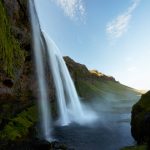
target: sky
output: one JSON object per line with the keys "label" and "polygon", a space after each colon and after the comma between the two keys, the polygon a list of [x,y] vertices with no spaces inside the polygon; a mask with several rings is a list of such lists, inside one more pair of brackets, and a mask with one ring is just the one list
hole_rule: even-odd
{"label": "sky", "polygon": [[110,75],[116,78],[116,80],[128,86],[138,89],[142,90],[146,90],[150,89],[150,20],[150,0],[43,0],[35,0],[35,2],[41,25],[44,31],[46,31],[49,35],[54,41],[64,56],[69,56],[76,61],[87,66],[88,69],[95,69],[107,75]]}

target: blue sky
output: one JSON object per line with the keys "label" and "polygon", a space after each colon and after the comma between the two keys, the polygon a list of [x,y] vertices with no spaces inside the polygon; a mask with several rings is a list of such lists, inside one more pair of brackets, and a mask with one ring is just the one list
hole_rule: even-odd
{"label": "blue sky", "polygon": [[51,37],[59,48],[62,54],[69,56],[79,63],[83,63],[90,69],[96,69],[108,75],[114,76],[118,80],[122,83],[135,88],[140,89],[150,89],[150,20],[150,0],[43,0],[35,0],[38,11],[39,16],[42,27]]}

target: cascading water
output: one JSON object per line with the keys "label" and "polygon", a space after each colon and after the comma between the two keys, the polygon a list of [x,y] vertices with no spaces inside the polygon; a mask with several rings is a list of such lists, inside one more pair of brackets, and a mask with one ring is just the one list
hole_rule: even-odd
{"label": "cascading water", "polygon": [[[47,34],[43,31],[43,35],[46,41],[48,54],[49,59],[49,63],[52,69],[53,76],[56,89],[57,98],[59,107],[60,117],[60,123],[63,125],[65,125],[72,121],[78,122],[79,123],[83,122],[85,118],[84,115],[78,96],[76,91],[72,80],[70,76],[69,72],[65,63],[62,56],[61,55],[59,50],[54,42],[49,38]],[[67,103],[68,101],[68,105]]]}
{"label": "cascading water", "polygon": [[45,39],[45,43],[47,46],[47,52],[49,60],[49,66],[51,69],[53,77],[56,90],[56,94],[58,103],[58,109],[60,118],[59,119],[59,123],[62,125],[68,125],[70,123],[68,115],[66,103],[65,98],[63,84],[63,82],[60,74],[59,67],[57,60],[57,54],[54,48],[52,47],[55,46],[51,43],[49,41],[45,33],[43,31],[43,35]]}
{"label": "cascading water", "polygon": [[35,8],[34,1],[30,0],[29,0],[29,4],[30,18],[32,27],[33,45],[35,61],[36,68],[37,72],[37,76],[39,88],[39,106],[41,122],[41,127],[42,137],[46,140],[50,141],[51,139],[51,128],[52,130],[51,124],[50,107],[48,100],[47,87],[45,77],[44,65],[43,58],[44,48],[42,42],[40,27],[37,15]]}
{"label": "cascading water", "polygon": [[[50,106],[47,91],[47,86],[45,76],[44,61],[48,62],[48,64],[52,73],[56,91],[57,101],[58,107],[59,117],[58,121],[59,125],[67,125],[71,122],[75,122],[81,124],[86,123],[94,119],[95,119],[95,114],[87,109],[88,108],[84,109],[82,108],[86,108],[82,106],[78,96],[74,85],[66,65],[60,52],[56,45],[50,37],[44,31],[40,25],[39,19],[38,18],[37,9],[35,5],[34,0],[29,0],[29,5],[31,20],[32,29],[33,37],[33,44],[35,60],[36,68],[37,72],[37,76],[39,87],[39,107],[41,115],[41,122],[42,134],[44,138],[45,139],[50,141],[52,139],[51,136],[51,132],[52,128],[51,124]],[[44,56],[45,60],[42,60]]]}
{"label": "cascading water", "polygon": [[86,109],[83,109],[83,106],[82,106],[78,96],[73,82],[70,75],[67,67],[60,52],[58,48],[52,39],[45,33],[47,32],[42,31],[47,49],[48,57],[49,61],[49,65],[51,68],[53,76],[54,82],[56,88],[56,92],[59,109],[59,114],[60,118],[59,119],[59,123],[62,125],[66,125],[70,123],[71,122],[75,122],[81,124],[87,123],[88,122],[96,118],[94,113],[84,107]]}

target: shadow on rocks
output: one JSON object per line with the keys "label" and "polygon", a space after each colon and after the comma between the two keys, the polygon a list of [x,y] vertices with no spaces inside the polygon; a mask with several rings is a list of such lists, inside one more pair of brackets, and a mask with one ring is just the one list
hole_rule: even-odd
{"label": "shadow on rocks", "polygon": [[10,150],[75,150],[71,148],[68,148],[65,144],[55,141],[50,143],[44,140],[41,140],[37,138],[31,140],[27,140],[16,142],[6,142],[8,143],[4,142],[5,143],[0,142],[0,146],[1,144],[0,149],[3,150],[7,150],[5,149]]}

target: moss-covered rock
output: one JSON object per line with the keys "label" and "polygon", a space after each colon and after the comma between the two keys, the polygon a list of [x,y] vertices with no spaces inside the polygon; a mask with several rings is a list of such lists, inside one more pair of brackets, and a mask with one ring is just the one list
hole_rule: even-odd
{"label": "moss-covered rock", "polygon": [[25,110],[18,114],[17,115],[16,117],[10,119],[9,121],[3,129],[3,130],[0,131],[0,140],[9,141],[13,141],[22,139],[28,135],[29,133],[30,128],[32,128],[35,124],[36,123],[38,118],[37,114],[37,110],[36,106],[33,106],[31,107],[26,110]]}
{"label": "moss-covered rock", "polygon": [[131,128],[132,134],[135,139],[138,143],[150,142],[150,91],[148,92],[147,93],[142,95],[141,99],[133,106],[132,111]]}
{"label": "moss-covered rock", "polygon": [[0,71],[5,73],[7,76],[11,77],[15,75],[15,71],[19,68],[20,68],[23,62],[24,58],[24,54],[20,47],[19,43],[18,42],[13,36],[11,33],[11,28],[6,12],[2,2],[2,0],[0,0],[0,55],[0,64],[1,68]]}

